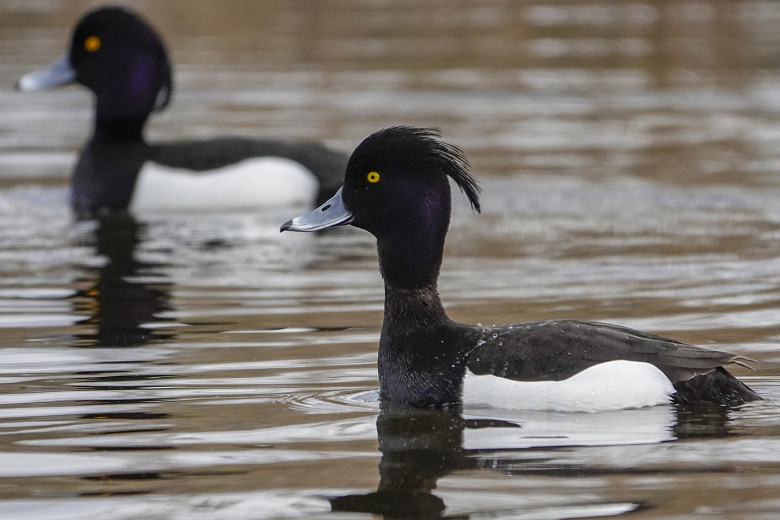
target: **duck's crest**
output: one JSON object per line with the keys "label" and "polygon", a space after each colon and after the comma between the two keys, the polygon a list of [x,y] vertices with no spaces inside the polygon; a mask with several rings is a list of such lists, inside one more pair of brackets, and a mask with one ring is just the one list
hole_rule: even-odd
{"label": "duck's crest", "polygon": [[396,144],[408,154],[421,154],[433,162],[438,168],[455,181],[461,191],[465,193],[473,209],[478,212],[482,212],[479,197],[481,189],[477,181],[470,173],[470,164],[463,150],[457,146],[441,140],[441,131],[437,128],[421,128],[401,125],[390,127],[379,131],[365,140],[377,139],[380,141],[385,139]]}

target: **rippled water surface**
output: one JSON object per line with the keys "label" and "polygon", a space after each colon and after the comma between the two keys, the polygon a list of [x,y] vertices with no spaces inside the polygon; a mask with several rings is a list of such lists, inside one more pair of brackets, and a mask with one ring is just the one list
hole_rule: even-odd
{"label": "rippled water surface", "polygon": [[602,414],[527,413],[468,408],[462,415],[378,409],[376,359],[383,298],[373,239],[359,230],[341,229],[321,235],[278,234],[279,224],[304,208],[237,213],[142,215],[136,220],[75,223],[67,207],[67,180],[76,152],[90,131],[90,95],[78,88],[20,94],[11,88],[20,75],[53,60],[64,48],[70,26],[94,1],[0,0],[0,372],[0,519],[165,519],[392,518],[557,519],[629,515],[633,518],[776,518],[780,507],[780,41],[780,4],[773,2],[519,2],[503,1],[369,2],[141,1],[133,3],[164,35],[175,63],[177,89],[172,107],[149,124],[150,140],[229,134],[317,140],[347,151],[375,129],[397,123],[440,127],[446,138],[464,147],[483,186],[483,214],[475,215],[458,195],[439,288],[450,314],[459,321],[490,324],[565,317],[615,322],[758,359],[755,373],[738,367],[733,371],[769,399],[734,410],[662,407]]}

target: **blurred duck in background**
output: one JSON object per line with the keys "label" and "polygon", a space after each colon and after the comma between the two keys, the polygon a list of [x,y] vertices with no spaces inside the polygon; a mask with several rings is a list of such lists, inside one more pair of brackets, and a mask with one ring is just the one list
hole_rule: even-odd
{"label": "blurred duck in background", "polygon": [[347,159],[346,155],[316,144],[233,137],[194,141],[148,143],[143,136],[144,126],[151,112],[163,110],[170,102],[173,88],[171,67],[165,47],[156,32],[136,14],[124,7],[103,7],[88,13],[80,20],[73,31],[70,48],[62,57],[47,68],[27,74],[18,81],[17,88],[24,91],[40,90],[76,82],[90,89],[96,96],[93,134],[81,152],[71,180],[71,205],[79,217],[87,218],[120,212],[232,209],[321,203],[333,194],[340,185]]}

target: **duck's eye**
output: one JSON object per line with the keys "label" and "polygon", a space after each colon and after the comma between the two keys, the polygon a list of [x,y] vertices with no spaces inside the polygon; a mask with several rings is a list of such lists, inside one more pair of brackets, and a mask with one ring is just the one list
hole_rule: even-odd
{"label": "duck's eye", "polygon": [[368,182],[373,184],[379,182],[380,178],[380,177],[379,173],[375,171],[372,171],[367,174],[367,180]]}
{"label": "duck's eye", "polygon": [[91,53],[97,51],[101,46],[101,39],[96,36],[90,36],[85,40],[84,45],[85,50]]}

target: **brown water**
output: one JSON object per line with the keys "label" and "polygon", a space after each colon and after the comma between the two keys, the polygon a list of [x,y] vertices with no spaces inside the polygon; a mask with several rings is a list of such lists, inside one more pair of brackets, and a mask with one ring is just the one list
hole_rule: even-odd
{"label": "brown water", "polygon": [[647,2],[362,1],[141,1],[133,3],[164,34],[175,62],[177,90],[172,107],[150,123],[149,138],[162,139],[230,134],[318,140],[348,151],[370,132],[395,123],[437,127],[467,151],[484,189],[483,215],[472,214],[458,196],[439,288],[453,319],[490,324],[565,317],[615,322],[756,358],[758,371],[733,370],[769,400],[734,410],[656,408],[605,414],[528,413],[469,409],[462,416],[378,410],[375,360],[383,297],[372,237],[350,228],[319,236],[278,233],[278,226],[300,208],[239,214],[173,215],[100,225],[72,222],[66,201],[67,178],[76,152],[90,130],[90,96],[78,88],[23,94],[11,90],[18,76],[51,61],[63,50],[70,26],[94,2],[45,0],[0,0],[0,180],[0,519],[178,519],[369,518],[372,511],[394,518],[548,519],[631,514],[631,518],[776,518],[780,507],[780,48],[780,3],[755,1]]}

